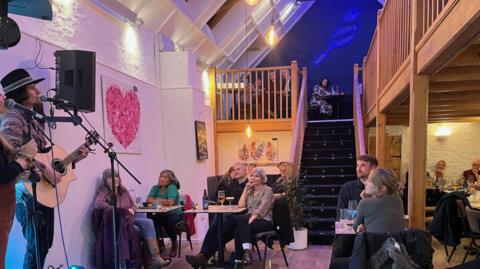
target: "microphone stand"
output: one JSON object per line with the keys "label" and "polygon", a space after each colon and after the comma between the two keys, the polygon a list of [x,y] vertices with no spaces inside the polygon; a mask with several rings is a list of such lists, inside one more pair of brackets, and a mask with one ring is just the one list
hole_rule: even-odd
{"label": "microphone stand", "polygon": [[[33,198],[32,207],[33,214],[32,217],[32,221],[34,233],[35,247],[35,254],[37,269],[41,269],[40,256],[39,248],[38,229],[37,225],[38,221],[38,218],[36,206],[37,202],[37,192],[36,188],[37,186],[37,182],[39,182],[39,179],[35,173],[32,168],[31,173],[31,174],[29,179],[31,183],[32,189],[32,194]],[[28,117],[24,117],[26,120],[28,128],[28,136],[31,140],[32,138],[32,131],[33,117],[34,116],[30,115]]]}
{"label": "microphone stand", "polygon": [[116,195],[114,177],[115,179],[114,166],[115,162],[120,166],[139,184],[141,183],[123,164],[123,163],[118,160],[116,152],[113,150],[111,145],[104,145],[98,138],[95,134],[97,132],[93,132],[87,129],[82,122],[82,119],[77,115],[78,111],[77,107],[73,107],[73,114],[71,111],[71,106],[67,107],[63,107],[63,110],[71,116],[69,117],[46,117],[46,120],[50,122],[72,122],[75,126],[80,125],[85,131],[88,135],[94,139],[96,144],[100,145],[109,158],[110,160],[112,194],[110,199],[112,207],[112,220],[113,236],[114,258],[114,268],[119,269],[118,243],[117,236],[117,213],[117,202]]}

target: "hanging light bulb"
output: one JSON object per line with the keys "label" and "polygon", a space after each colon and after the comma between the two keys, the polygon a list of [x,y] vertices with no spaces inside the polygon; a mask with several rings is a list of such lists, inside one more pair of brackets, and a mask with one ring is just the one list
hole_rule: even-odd
{"label": "hanging light bulb", "polygon": [[266,39],[267,45],[271,47],[275,46],[278,40],[278,38],[277,34],[275,30],[274,24],[272,23],[268,30],[266,35]]}
{"label": "hanging light bulb", "polygon": [[266,41],[267,45],[271,47],[275,46],[278,40],[278,38],[277,34],[275,30],[275,22],[274,18],[275,12],[275,2],[272,0],[270,0],[270,3],[272,11],[271,24],[266,34]]}
{"label": "hanging light bulb", "polygon": [[252,135],[252,131],[250,126],[248,122],[247,124],[246,131],[246,135],[249,139]]}
{"label": "hanging light bulb", "polygon": [[257,5],[258,4],[258,0],[245,0],[245,3],[248,5]]}

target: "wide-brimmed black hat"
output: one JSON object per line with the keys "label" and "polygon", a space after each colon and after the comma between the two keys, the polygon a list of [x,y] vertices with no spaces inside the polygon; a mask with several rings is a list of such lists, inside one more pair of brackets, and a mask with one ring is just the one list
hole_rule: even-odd
{"label": "wide-brimmed black hat", "polygon": [[9,73],[1,80],[1,84],[3,88],[5,94],[6,94],[20,88],[20,87],[31,84],[36,84],[44,80],[44,78],[42,78],[34,80],[30,75],[25,69],[15,69]]}

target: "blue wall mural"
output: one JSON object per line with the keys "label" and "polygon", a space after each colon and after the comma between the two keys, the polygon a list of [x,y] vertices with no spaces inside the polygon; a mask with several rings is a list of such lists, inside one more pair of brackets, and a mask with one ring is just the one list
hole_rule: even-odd
{"label": "blue wall mural", "polygon": [[353,64],[357,63],[361,64],[367,52],[375,29],[377,17],[377,12],[382,6],[377,0],[317,0],[314,4],[300,20],[259,65],[264,66],[288,65],[293,60],[297,60],[300,67],[304,66],[308,68],[309,88],[310,92],[314,85],[319,83],[324,76],[330,80],[332,86],[338,87],[340,91],[351,94],[353,79]]}

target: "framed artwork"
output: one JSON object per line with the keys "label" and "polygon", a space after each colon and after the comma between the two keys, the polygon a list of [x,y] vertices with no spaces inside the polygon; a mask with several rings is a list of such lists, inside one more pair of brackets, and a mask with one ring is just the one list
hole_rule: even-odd
{"label": "framed artwork", "polygon": [[133,85],[102,75],[101,77],[102,91],[102,98],[104,126],[105,139],[109,142],[113,142],[113,149],[119,153],[125,153],[140,154],[142,145],[140,128],[141,110],[141,106],[138,95],[138,89]]}
{"label": "framed artwork", "polygon": [[196,142],[196,146],[197,146],[196,150],[197,154],[197,160],[201,160],[208,159],[207,137],[205,122],[199,121],[195,121]]}
{"label": "framed artwork", "polygon": [[261,164],[266,165],[278,162],[278,138],[273,138],[271,139],[252,139],[245,141],[241,139],[238,140],[238,158],[240,162],[245,163],[250,163]]}

